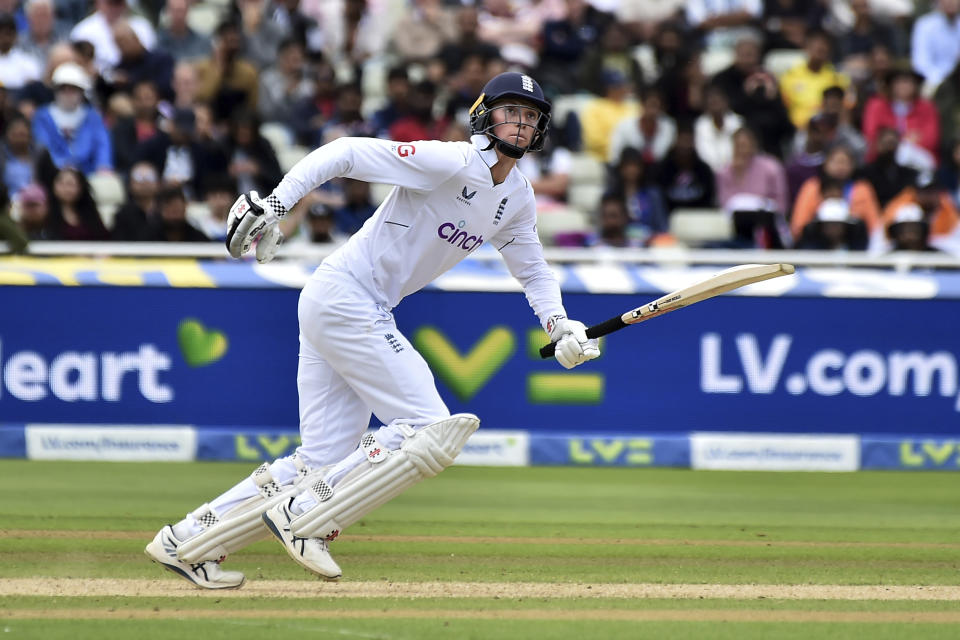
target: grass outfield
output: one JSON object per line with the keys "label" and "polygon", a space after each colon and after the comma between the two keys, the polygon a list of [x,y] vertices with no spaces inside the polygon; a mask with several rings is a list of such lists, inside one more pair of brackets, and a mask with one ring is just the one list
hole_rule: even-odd
{"label": "grass outfield", "polygon": [[824,474],[695,472],[686,470],[554,468],[503,469],[455,467],[413,489],[348,530],[332,549],[346,576],[339,584],[319,582],[291,562],[276,543],[266,540],[232,556],[226,566],[246,572],[249,583],[236,592],[200,592],[148,561],[141,551],[156,530],[251,472],[251,465],[222,463],[158,464],[35,462],[2,460],[0,464],[4,493],[0,506],[0,632],[11,638],[166,638],[182,636],[264,638],[264,631],[292,631],[337,638],[737,638],[957,638],[960,618],[960,475],[948,473],[886,473]]}

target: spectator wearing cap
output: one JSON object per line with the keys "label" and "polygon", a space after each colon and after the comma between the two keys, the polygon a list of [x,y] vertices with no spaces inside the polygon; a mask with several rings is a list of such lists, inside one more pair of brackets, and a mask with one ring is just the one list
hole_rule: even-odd
{"label": "spectator wearing cap", "polygon": [[790,223],[794,237],[799,237],[804,227],[815,218],[817,210],[825,198],[822,192],[822,185],[828,181],[838,182],[843,185],[842,196],[847,203],[852,216],[864,221],[869,233],[874,233],[880,226],[880,210],[875,193],[869,182],[856,178],[856,159],[852,150],[842,145],[836,145],[828,150],[819,175],[808,179],[802,186],[794,203]]}
{"label": "spectator wearing cap", "polygon": [[845,90],[850,84],[849,78],[836,70],[831,62],[833,43],[829,33],[819,29],[811,29],[807,34],[804,47],[806,59],[784,73],[780,79],[780,89],[791,120],[795,127],[800,128],[805,127],[809,120],[820,108],[824,90],[833,86],[838,86]]}
{"label": "spectator wearing cap", "polygon": [[801,249],[833,251],[842,250],[866,250],[868,242],[868,236],[864,222],[850,214],[849,206],[843,195],[843,183],[828,179],[823,181],[821,188],[824,199],[817,209],[815,218],[804,227],[795,247]]}
{"label": "spectator wearing cap", "polygon": [[155,167],[162,183],[188,189],[193,197],[199,197],[202,193],[203,180],[208,173],[225,173],[227,169],[227,155],[223,148],[213,143],[204,143],[198,139],[196,132],[196,117],[192,109],[177,109],[168,123],[168,131],[161,130],[157,135],[138,146],[135,159],[147,161]]}
{"label": "spectator wearing cap", "polygon": [[67,39],[69,35],[69,26],[67,22],[57,19],[53,0],[28,0],[25,4],[25,13],[28,25],[27,29],[19,34],[19,44],[23,50],[32,55],[40,61],[45,61],[52,46]]}
{"label": "spectator wearing cap", "polygon": [[646,162],[658,162],[663,159],[675,141],[676,135],[676,125],[673,119],[664,113],[664,99],[659,89],[655,87],[646,87],[643,92],[641,113],[639,117],[629,117],[620,121],[613,130],[607,160],[612,164],[618,160],[623,148],[631,146],[640,150]]}
{"label": "spectator wearing cap", "polygon": [[618,70],[609,69],[603,72],[603,97],[593,98],[584,106],[582,120],[582,135],[584,150],[598,160],[606,162],[610,155],[610,146],[613,132],[619,122],[625,119],[635,119],[640,113],[639,103],[632,96],[632,88],[626,76]]}
{"label": "spectator wearing cap", "polygon": [[23,187],[35,181],[36,166],[40,156],[32,145],[30,123],[23,115],[15,114],[7,123],[2,146],[0,150],[0,170],[2,170],[2,180],[9,193],[16,196]]}
{"label": "spectator wearing cap", "polygon": [[133,241],[138,240],[145,231],[149,223],[156,215],[158,191],[160,187],[157,171],[150,163],[141,161],[132,166],[128,175],[126,200],[115,214],[111,235],[114,240]]}
{"label": "spectator wearing cap", "polygon": [[914,23],[911,38],[911,66],[918,71],[932,87],[936,87],[948,77],[960,61],[960,0],[938,0],[934,10],[919,17]]}
{"label": "spectator wearing cap", "polygon": [[131,12],[125,0],[95,0],[95,12],[78,23],[71,31],[70,38],[73,42],[86,41],[93,45],[96,66],[101,74],[114,67],[120,62],[121,53],[116,43],[112,29],[115,23],[123,18],[127,20],[145,49],[152,50],[156,43],[156,34],[150,22],[146,19]]}
{"label": "spectator wearing cap", "polygon": [[219,122],[228,120],[233,111],[244,106],[253,110],[257,108],[259,79],[257,68],[241,54],[242,40],[242,32],[239,24],[228,20],[218,26],[215,33],[213,53],[210,58],[199,60],[195,65],[198,83],[197,99],[209,103],[213,106],[215,119]]}
{"label": "spectator wearing cap", "polygon": [[306,230],[305,239],[311,243],[324,244],[338,242],[344,239],[336,230],[335,219],[333,209],[325,203],[317,202],[310,206],[307,212],[305,223]]}
{"label": "spectator wearing cap", "polygon": [[906,203],[898,207],[887,220],[886,233],[890,251],[935,252],[939,250],[931,245],[931,227],[928,216],[919,205],[911,203]]}
{"label": "spectator wearing cap", "polygon": [[205,242],[210,241],[203,233],[188,222],[187,215],[187,198],[182,188],[175,186],[167,186],[162,189],[158,195],[158,214],[150,220],[140,237],[141,241],[158,242]]}
{"label": "spectator wearing cap", "polygon": [[872,185],[877,196],[878,201],[881,207],[886,207],[891,200],[906,188],[913,185],[918,175],[917,171],[900,163],[897,158],[897,153],[900,143],[900,133],[892,127],[881,127],[878,131],[874,148],[875,154],[872,161],[864,166],[861,171],[861,176]]}
{"label": "spectator wearing cap", "polygon": [[164,51],[151,51],[144,46],[136,31],[127,19],[119,19],[112,26],[112,31],[120,57],[119,61],[105,76],[106,83],[111,91],[129,92],[134,84],[146,80],[153,81],[163,99],[173,98],[171,85],[174,62],[173,57]]}
{"label": "spectator wearing cap", "polygon": [[887,92],[871,97],[866,104],[863,117],[863,131],[869,146],[868,161],[876,155],[877,134],[882,126],[896,129],[901,134],[901,157],[910,159],[905,163],[919,170],[933,170],[936,166],[940,138],[939,115],[933,103],[919,95],[923,80],[921,76],[906,65],[894,68],[887,76]]}
{"label": "spectator wearing cap", "polygon": [[11,14],[0,14],[0,83],[8,90],[17,91],[30,82],[39,79],[42,73],[42,63],[36,56],[17,46],[17,31],[15,21]]}
{"label": "spectator wearing cap", "polygon": [[695,148],[692,123],[681,121],[678,125],[677,137],[674,144],[662,162],[652,168],[652,181],[658,185],[663,195],[667,211],[670,212],[677,208],[710,208],[715,206],[716,189],[714,172],[710,168],[698,155]]}
{"label": "spectator wearing cap", "polygon": [[172,56],[177,62],[197,60],[209,57],[212,52],[212,45],[210,39],[199,34],[190,27],[187,22],[187,16],[190,5],[190,0],[166,0],[165,11],[167,22],[166,26],[157,32],[157,49],[163,51]]}
{"label": "spectator wearing cap", "polygon": [[954,245],[960,240],[957,236],[960,232],[960,213],[947,192],[937,183],[931,172],[919,172],[913,186],[905,189],[887,205],[883,213],[884,226],[889,227],[897,219],[898,211],[906,205],[916,205],[922,212],[924,220],[929,223],[931,240],[934,244],[943,243]]}
{"label": "spectator wearing cap", "polygon": [[16,197],[18,212],[18,224],[30,241],[41,241],[52,240],[48,224],[49,211],[47,194],[43,187],[35,183],[31,183],[20,190]]}
{"label": "spectator wearing cap", "polygon": [[758,134],[763,151],[773,155],[780,155],[785,142],[795,131],[789,118],[775,77],[761,66],[763,41],[757,34],[750,32],[740,37],[734,48],[734,62],[716,75],[711,82],[723,88],[733,111],[743,117]]}
{"label": "spectator wearing cap", "polygon": [[733,133],[744,125],[743,118],[730,110],[726,94],[720,86],[708,85],[705,97],[705,113],[699,116],[695,123],[695,144],[699,156],[716,172],[729,165],[732,158],[733,145],[732,141]]}
{"label": "spectator wearing cap", "polygon": [[84,94],[91,89],[89,77],[80,66],[72,62],[65,62],[53,72],[54,103],[37,108],[33,123],[34,142],[39,147],[47,149],[55,166],[59,168],[71,166],[88,175],[98,171],[113,171],[112,148],[109,134],[98,112],[84,101]]}

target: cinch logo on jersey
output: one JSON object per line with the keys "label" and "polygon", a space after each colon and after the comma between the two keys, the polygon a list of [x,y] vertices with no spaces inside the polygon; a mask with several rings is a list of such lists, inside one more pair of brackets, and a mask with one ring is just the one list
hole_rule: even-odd
{"label": "cinch logo on jersey", "polygon": [[465,221],[462,220],[456,225],[450,222],[445,222],[438,227],[438,236],[449,244],[454,245],[466,251],[471,251],[484,242],[482,236],[471,235],[464,231]]}
{"label": "cinch logo on jersey", "polygon": [[738,394],[747,391],[753,394],[775,394],[781,389],[794,396],[810,393],[820,396],[834,396],[846,392],[859,397],[868,397],[884,394],[895,397],[912,396],[921,398],[938,396],[954,399],[954,409],[960,412],[957,357],[944,349],[929,353],[917,350],[896,350],[884,353],[871,349],[861,349],[848,353],[832,348],[819,349],[806,356],[801,370],[788,373],[784,371],[793,340],[792,336],[785,334],[775,335],[765,353],[757,337],[749,333],[738,334],[734,341],[740,372],[729,363],[724,367],[722,356],[734,350],[729,347],[724,348],[724,341],[718,333],[708,333],[700,337],[700,387],[702,392]]}
{"label": "cinch logo on jersey", "polygon": [[50,395],[64,402],[97,401],[118,402],[126,399],[122,393],[131,389],[130,382],[136,379],[136,387],[142,397],[153,403],[170,403],[174,397],[173,388],[160,382],[160,373],[171,369],[172,358],[151,344],[141,344],[137,351],[118,352],[66,351],[47,359],[40,353],[30,350],[16,351],[5,358],[0,342],[0,403],[4,400],[5,394],[24,402],[41,402]]}

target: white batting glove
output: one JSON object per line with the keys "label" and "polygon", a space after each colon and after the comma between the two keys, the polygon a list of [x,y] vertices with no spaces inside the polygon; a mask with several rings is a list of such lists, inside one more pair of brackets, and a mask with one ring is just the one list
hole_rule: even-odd
{"label": "white batting glove", "polygon": [[255,190],[240,196],[230,209],[227,222],[226,246],[232,257],[239,258],[250,250],[254,242],[260,238],[257,250],[257,260],[262,263],[272,260],[283,238],[276,223],[288,213],[276,196],[272,194],[265,199],[260,199]]}
{"label": "white batting glove", "polygon": [[600,352],[598,339],[588,339],[586,335],[586,328],[583,323],[560,316],[553,316],[548,320],[547,327],[551,342],[556,342],[555,355],[556,360],[566,369],[570,369],[587,361],[599,357]]}

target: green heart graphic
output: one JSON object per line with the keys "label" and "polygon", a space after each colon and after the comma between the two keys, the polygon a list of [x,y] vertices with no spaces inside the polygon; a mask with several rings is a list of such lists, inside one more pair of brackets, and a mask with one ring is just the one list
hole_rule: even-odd
{"label": "green heart graphic", "polygon": [[433,327],[421,327],[414,335],[414,345],[422,354],[436,374],[463,402],[472,398],[501,367],[506,360],[515,352],[516,340],[510,329],[501,326],[490,329],[465,355],[461,355],[457,350],[439,330]]}
{"label": "green heart graphic", "polygon": [[192,367],[198,367],[208,365],[221,359],[228,349],[228,341],[224,333],[213,329],[207,329],[198,319],[188,318],[180,321],[177,332],[178,342],[182,354],[187,364]]}

